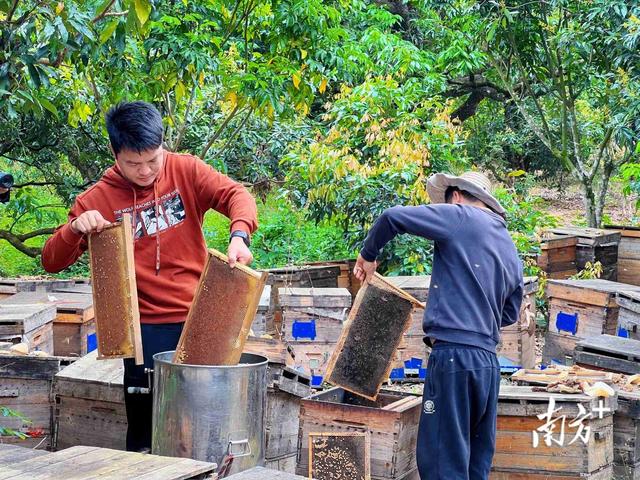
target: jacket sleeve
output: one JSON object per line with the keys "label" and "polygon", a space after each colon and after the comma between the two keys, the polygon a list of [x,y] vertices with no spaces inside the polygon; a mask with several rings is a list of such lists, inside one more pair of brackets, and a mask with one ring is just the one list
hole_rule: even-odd
{"label": "jacket sleeve", "polygon": [[68,222],[57,228],[53,234],[46,242],[42,252],[41,261],[43,268],[50,273],[57,273],[73,264],[88,248],[86,237],[84,235],[75,233],[71,228],[71,223],[74,219],[85,211],[77,199],[68,215]]}
{"label": "jacket sleeve", "polygon": [[256,201],[244,186],[221,173],[216,171],[200,159],[193,157],[194,163],[193,167],[194,183],[198,206],[201,212],[205,212],[209,209],[213,209],[231,219],[230,231],[240,230],[250,234],[257,230],[258,226]]}
{"label": "jacket sleeve", "polygon": [[517,322],[519,318],[521,305],[523,298],[523,280],[521,279],[519,284],[507,299],[503,309],[500,328],[505,327],[513,324]]}
{"label": "jacket sleeve", "polygon": [[458,206],[447,204],[438,204],[434,205],[412,206],[398,206],[387,209],[376,221],[370,230],[365,240],[364,245],[360,253],[365,260],[372,261],[376,259],[381,249],[397,235],[406,233],[437,241],[445,240],[454,234],[462,219],[462,211]]}

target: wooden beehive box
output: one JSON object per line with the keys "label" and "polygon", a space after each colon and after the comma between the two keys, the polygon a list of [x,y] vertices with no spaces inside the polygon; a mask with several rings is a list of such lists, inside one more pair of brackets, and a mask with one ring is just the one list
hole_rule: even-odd
{"label": "wooden beehive box", "polygon": [[[581,424],[591,429],[587,444],[579,439],[568,445],[578,432],[579,425],[569,426],[580,413],[578,404],[582,404],[587,412],[591,412],[599,406],[598,399],[581,394],[562,394],[543,392],[534,392],[531,386],[501,386],[499,395],[496,446],[496,451],[493,459],[491,480],[511,480],[530,479],[535,480],[552,479],[580,480],[584,479],[603,480],[612,478],[613,454],[613,413],[617,406],[615,397],[604,399],[603,406],[612,410],[603,414],[603,418],[587,418]],[[555,400],[555,409],[561,408],[553,417],[557,419],[553,437],[558,441],[561,417],[565,416],[565,438],[562,445],[553,443],[548,447],[544,440],[544,432],[539,432],[539,443],[536,449],[533,445],[533,433],[546,423],[546,418],[541,420],[538,416],[547,413],[550,397]]]}
{"label": "wooden beehive box", "polygon": [[229,480],[309,480],[308,475],[302,476],[283,472],[271,467],[255,467],[239,473],[234,474],[226,478]]}
{"label": "wooden beehive box", "polygon": [[244,346],[243,352],[256,354],[264,356],[271,362],[291,366],[293,365],[293,356],[287,347],[289,347],[280,338],[249,336]]}
{"label": "wooden beehive box", "polygon": [[614,443],[614,478],[621,480],[638,480],[640,477],[640,393],[634,392],[634,393],[618,391],[618,407],[614,415],[613,421]]}
{"label": "wooden beehive box", "polygon": [[347,289],[343,288],[280,288],[278,294],[280,306],[282,310],[282,332],[284,341],[337,343],[343,329],[343,325],[348,316],[352,301],[351,295]]}
{"label": "wooden beehive box", "polygon": [[143,358],[137,289],[135,276],[134,247],[130,214],[124,214],[121,222],[115,224],[99,233],[89,235],[89,249],[95,313],[98,355],[98,359],[117,358],[135,358],[136,364],[143,364]]}
{"label": "wooden beehive box", "polygon": [[617,327],[616,331],[617,335],[633,339],[640,340],[640,292],[625,291],[617,292],[616,301],[619,306],[619,311]]}
{"label": "wooden beehive box", "polygon": [[523,298],[519,318],[515,324],[505,327],[501,329],[501,339],[497,351],[498,355],[506,358],[516,366],[522,368],[533,368],[536,363],[535,338],[536,318],[536,295],[539,286],[537,277],[526,277],[524,280]]}
{"label": "wooden beehive box", "polygon": [[337,281],[337,288],[347,288],[354,298],[361,286],[361,282],[357,279],[353,273],[356,261],[355,259],[342,259],[344,260],[339,260],[324,262],[309,262],[305,263],[305,266],[316,267],[335,267],[335,266],[339,267],[340,271]]}
{"label": "wooden beehive box", "polygon": [[331,433],[315,432],[309,434],[309,478],[320,480],[370,480],[370,437],[368,432],[347,432]]}
{"label": "wooden beehive box", "polygon": [[570,236],[577,237],[578,240],[576,252],[576,265],[578,271],[583,270],[588,262],[592,263],[599,262],[602,264],[603,270],[601,278],[606,280],[617,281],[617,273],[618,247],[621,237],[619,232],[616,232],[599,229],[575,227],[563,227],[549,230],[556,236]]}
{"label": "wooden beehive box", "polygon": [[270,310],[271,294],[271,285],[265,285],[259,301],[256,313],[251,328],[254,336],[259,336],[268,334],[267,327],[267,319]]}
{"label": "wooden beehive box", "polygon": [[287,342],[287,346],[293,351],[293,358],[292,362],[294,367],[310,375],[312,388],[317,388],[321,387],[324,381],[330,358],[336,348],[336,343],[304,342]]}
{"label": "wooden beehive box", "polygon": [[397,392],[381,392],[375,401],[368,400],[337,387],[303,399],[301,403],[299,436],[298,440],[299,456],[296,472],[300,475],[308,474],[309,464],[309,434],[315,432],[339,433],[354,432],[369,432],[371,439],[371,478],[376,480],[417,478],[415,458],[417,431],[422,402],[420,397]]}
{"label": "wooden beehive box", "polygon": [[229,268],[227,256],[210,248],[207,261],[198,286],[175,353],[174,362],[199,365],[233,365],[238,363],[249,333],[267,277],[266,273],[257,272],[241,264],[236,264],[235,268]]}
{"label": "wooden beehive box", "polygon": [[553,279],[566,279],[577,273],[577,266],[576,257],[578,238],[574,236],[563,235],[557,236],[551,233],[547,233],[541,240],[541,251],[537,258],[537,264],[541,269],[547,273],[547,277]]}
{"label": "wooden beehive box", "polygon": [[338,288],[338,279],[341,274],[341,269],[339,265],[330,264],[328,265],[321,264],[319,265],[290,266],[265,270],[268,274],[267,280],[266,284],[272,287],[269,313],[266,318],[266,331],[270,334],[276,333],[281,331],[282,313],[279,302],[278,293],[279,288],[287,287],[290,288]]}
{"label": "wooden beehive box", "polygon": [[52,392],[53,377],[65,366],[71,363],[73,359],[58,357],[46,357],[3,355],[0,358],[0,404],[20,413],[24,418],[6,417],[0,416],[0,425],[29,435],[28,439],[22,441],[12,437],[0,437],[0,443],[14,443],[30,447],[48,448],[52,446],[54,398]]}
{"label": "wooden beehive box", "polygon": [[574,363],[590,368],[594,367],[620,373],[631,374],[631,375],[640,373],[640,340],[629,339],[611,335],[602,335],[584,339],[577,342],[574,353]]}
{"label": "wooden beehive box", "polygon": [[269,362],[267,372],[267,379],[268,383],[265,425],[265,465],[271,468],[291,473],[295,472],[298,438],[300,405],[301,399],[311,394],[310,376],[278,363]]}
{"label": "wooden beehive box", "polygon": [[60,288],[72,287],[75,281],[66,279],[58,279],[52,278],[48,279],[23,277],[25,278],[0,278],[0,299],[8,297],[21,292],[50,291]]}
{"label": "wooden beehive box", "polygon": [[618,249],[618,266],[617,281],[635,285],[640,285],[640,227],[622,226],[615,226],[606,226],[605,230],[610,231],[619,232],[621,237]]}
{"label": "wooden beehive box", "polygon": [[117,359],[98,360],[96,350],[65,368],[55,375],[53,386],[55,398],[55,423],[56,427],[55,446],[57,450],[79,445],[91,446],[125,450],[126,444],[127,421],[124,400],[124,389],[123,384],[124,368],[121,360]]}
{"label": "wooden beehive box", "polygon": [[42,351],[52,356],[54,352],[53,331],[53,323],[56,313],[55,306],[43,304],[25,305],[10,305],[0,303],[0,342],[7,342],[15,344],[23,342],[27,344],[30,351]]}
{"label": "wooden beehive box", "polygon": [[2,303],[6,305],[51,305],[55,307],[56,315],[52,325],[53,347],[53,353],[58,356],[81,356],[94,349],[96,344],[93,300],[90,294],[37,290],[39,291],[25,291],[4,299]]}
{"label": "wooden beehive box", "polygon": [[344,329],[327,367],[326,381],[339,386],[370,399],[375,399],[380,386],[388,379],[391,372],[396,351],[411,323],[411,313],[414,307],[423,305],[417,300],[385,280],[377,274],[360,289]]}
{"label": "wooden beehive box", "polygon": [[544,363],[550,363],[551,359],[558,360],[558,356],[570,356],[577,340],[591,336],[616,333],[618,321],[619,306],[615,299],[618,291],[639,291],[637,287],[610,281],[597,279],[598,280],[549,280],[547,287],[547,295],[549,299],[549,331],[545,338],[545,352],[543,356]]}

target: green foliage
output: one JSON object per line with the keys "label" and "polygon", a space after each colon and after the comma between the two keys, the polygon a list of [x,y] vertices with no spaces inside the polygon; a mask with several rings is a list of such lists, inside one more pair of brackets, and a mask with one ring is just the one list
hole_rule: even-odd
{"label": "green foliage", "polygon": [[601,277],[603,269],[600,261],[592,263],[593,262],[588,262],[585,264],[585,268],[576,274],[570,277],[572,279],[597,279]]}
{"label": "green foliage", "polygon": [[[6,417],[16,418],[20,420],[25,424],[29,424],[32,422],[18,412],[7,407],[0,405],[0,417]],[[23,440],[29,437],[28,435],[24,433],[10,428],[4,427],[0,425],[0,436],[4,436],[15,437]]]}

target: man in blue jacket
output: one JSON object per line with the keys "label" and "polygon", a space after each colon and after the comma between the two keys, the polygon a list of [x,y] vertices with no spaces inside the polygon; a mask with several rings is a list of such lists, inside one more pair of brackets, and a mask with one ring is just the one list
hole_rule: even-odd
{"label": "man in blue jacket", "polygon": [[363,281],[372,276],[377,267],[376,258],[383,247],[397,235],[406,233],[434,240],[434,260],[428,302],[423,325],[426,342],[434,347],[429,358],[417,444],[417,462],[421,480],[488,480],[495,448],[497,407],[500,378],[500,370],[495,349],[500,339],[500,328],[518,321],[523,289],[522,265],[506,226],[504,209],[491,193],[491,182],[479,172],[468,172],[459,177],[439,173],[430,177],[426,186],[432,204],[413,207],[398,206],[386,210],[375,223],[369,232],[354,269],[355,276]]}

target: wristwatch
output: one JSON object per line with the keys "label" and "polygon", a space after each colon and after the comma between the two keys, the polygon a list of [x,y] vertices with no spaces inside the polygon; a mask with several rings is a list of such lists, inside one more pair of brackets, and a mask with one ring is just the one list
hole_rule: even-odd
{"label": "wristwatch", "polygon": [[243,239],[244,242],[247,247],[250,247],[251,242],[250,237],[246,232],[239,230],[237,230],[232,232],[230,236],[230,240],[235,237],[239,237]]}

